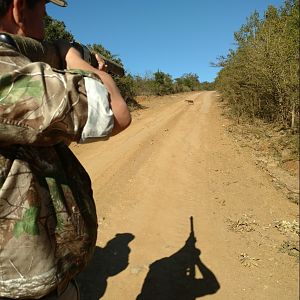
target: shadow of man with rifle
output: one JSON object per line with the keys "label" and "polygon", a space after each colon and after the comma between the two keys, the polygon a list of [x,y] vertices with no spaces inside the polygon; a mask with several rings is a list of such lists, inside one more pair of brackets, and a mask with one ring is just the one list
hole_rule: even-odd
{"label": "shadow of man with rifle", "polygon": [[[201,251],[196,248],[196,240],[193,225],[193,217],[190,218],[191,226],[191,232],[183,247],[177,252],[170,256],[156,261],[150,265],[150,268],[143,285],[141,293],[137,296],[136,300],[195,300],[196,298],[215,293],[219,290],[220,285],[215,276],[203,263],[200,258]],[[199,279],[195,278],[196,268],[198,268],[203,277]]]}
{"label": "shadow of man with rifle", "polygon": [[85,270],[77,276],[76,280],[80,289],[80,300],[97,300],[103,296],[106,290],[108,277],[114,276],[126,269],[128,265],[130,249],[128,245],[134,238],[134,234],[126,233],[118,234],[108,242],[104,248],[96,247],[93,258]]}

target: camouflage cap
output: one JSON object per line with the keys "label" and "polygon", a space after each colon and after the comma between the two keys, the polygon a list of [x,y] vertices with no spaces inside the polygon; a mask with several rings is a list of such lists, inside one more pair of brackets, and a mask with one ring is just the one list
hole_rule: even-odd
{"label": "camouflage cap", "polygon": [[68,5],[66,0],[49,0],[45,1],[48,3],[51,2],[55,4],[60,6],[65,7]]}

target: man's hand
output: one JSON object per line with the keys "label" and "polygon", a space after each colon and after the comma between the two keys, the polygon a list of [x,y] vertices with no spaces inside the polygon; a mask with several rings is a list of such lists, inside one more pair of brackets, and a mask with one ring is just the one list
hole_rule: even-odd
{"label": "man's hand", "polygon": [[105,60],[101,58],[98,54],[95,54],[95,56],[98,62],[98,69],[101,71],[107,72],[107,66]]}

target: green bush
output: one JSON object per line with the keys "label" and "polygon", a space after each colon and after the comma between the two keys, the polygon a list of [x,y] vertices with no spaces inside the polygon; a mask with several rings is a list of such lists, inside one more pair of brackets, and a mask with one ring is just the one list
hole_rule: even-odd
{"label": "green bush", "polygon": [[247,19],[247,23],[241,27],[240,31],[236,32],[234,36],[237,44],[237,50],[231,50],[227,56],[219,58],[218,65],[223,68],[219,73],[216,80],[216,87],[227,101],[236,117],[259,118],[265,121],[279,123],[286,127],[292,127],[296,128],[299,123],[299,14],[299,2],[295,0],[287,0],[280,9],[270,6],[265,13],[264,17],[260,20],[259,13],[255,12]]}

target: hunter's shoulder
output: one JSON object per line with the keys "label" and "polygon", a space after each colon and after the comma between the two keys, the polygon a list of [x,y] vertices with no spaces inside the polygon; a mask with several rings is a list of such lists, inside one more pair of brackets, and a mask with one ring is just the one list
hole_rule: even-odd
{"label": "hunter's shoulder", "polygon": [[0,75],[22,67],[23,67],[31,62],[26,56],[22,55],[13,47],[7,44],[3,43],[0,42]]}

